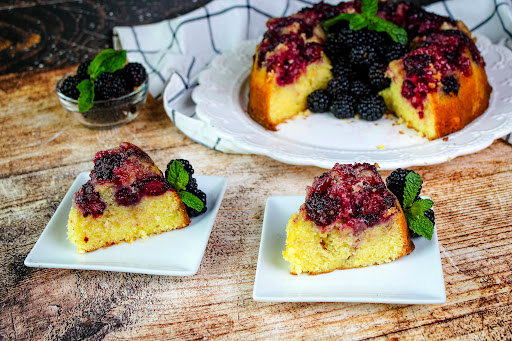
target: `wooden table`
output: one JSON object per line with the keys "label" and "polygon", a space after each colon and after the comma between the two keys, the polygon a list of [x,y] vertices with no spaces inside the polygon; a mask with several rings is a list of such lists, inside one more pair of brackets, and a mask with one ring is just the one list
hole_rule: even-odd
{"label": "wooden table", "polygon": [[[265,203],[268,196],[303,194],[305,186],[324,170],[314,167],[287,165],[263,156],[222,154],[195,143],[177,130],[165,113],[161,101],[149,99],[140,116],[132,123],[112,130],[98,131],[87,129],[74,122],[60,105],[54,92],[56,81],[73,68],[65,67],[0,75],[0,243],[0,339],[212,339],[406,339],[512,339],[512,147],[499,139],[485,150],[438,165],[426,167],[411,167],[424,178],[424,193],[435,200],[436,218],[447,297],[447,303],[438,305],[413,305],[338,303],[263,303],[253,301],[252,295]],[[199,174],[229,177],[229,184],[198,273],[190,277],[171,277],[109,272],[26,268],[23,262],[78,173],[91,170],[94,152],[115,146],[123,141],[130,141],[147,151],[162,169],[171,158],[185,158],[190,160]]]}

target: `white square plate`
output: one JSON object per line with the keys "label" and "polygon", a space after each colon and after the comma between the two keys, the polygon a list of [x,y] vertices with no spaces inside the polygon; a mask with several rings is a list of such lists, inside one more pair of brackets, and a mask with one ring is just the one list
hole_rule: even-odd
{"label": "white square plate", "polygon": [[25,260],[25,265],[31,267],[97,270],[180,276],[190,276],[196,273],[202,260],[209,237],[227,185],[227,178],[211,176],[196,176],[198,187],[207,194],[207,212],[198,217],[192,218],[189,226],[150,237],[144,240],[139,239],[131,243],[123,243],[84,254],[77,253],[76,248],[67,238],[67,220],[74,194],[83,184],[89,180],[89,173],[83,173],[79,174],[48,224]]}
{"label": "white square plate", "polygon": [[436,230],[431,241],[421,237],[412,239],[416,247],[412,253],[395,261],[385,264],[354,269],[338,270],[329,273],[312,276],[305,274],[298,276],[289,274],[289,263],[283,259],[282,252],[285,248],[286,236],[286,225],[289,217],[296,212],[304,201],[304,196],[275,196],[268,199],[266,205],[253,294],[254,301],[296,302],[358,302],[412,304],[431,304],[444,303],[446,299],[445,289]]}

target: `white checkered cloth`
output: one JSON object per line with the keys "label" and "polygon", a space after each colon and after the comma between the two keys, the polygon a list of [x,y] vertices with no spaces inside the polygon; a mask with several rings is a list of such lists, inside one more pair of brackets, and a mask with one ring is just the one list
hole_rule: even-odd
{"label": "white checkered cloth", "polygon": [[[127,50],[128,59],[133,62],[138,62],[144,65],[149,75],[149,90],[153,97],[160,98],[168,83],[171,96],[167,96],[167,106],[172,108],[170,116],[177,127],[195,141],[211,148],[225,152],[242,153],[247,152],[228,139],[220,138],[212,127],[197,118],[191,96],[192,89],[197,85],[197,74],[217,55],[235,48],[243,40],[260,39],[266,29],[265,23],[270,18],[290,15],[316,2],[301,0],[215,0],[203,7],[173,19],[147,25],[114,28],[114,48]],[[426,6],[427,10],[442,15],[462,20],[471,31],[485,35],[497,44],[503,44],[512,49],[512,0],[445,0]],[[512,144],[512,133],[503,138]],[[327,4],[340,2],[328,0]]]}

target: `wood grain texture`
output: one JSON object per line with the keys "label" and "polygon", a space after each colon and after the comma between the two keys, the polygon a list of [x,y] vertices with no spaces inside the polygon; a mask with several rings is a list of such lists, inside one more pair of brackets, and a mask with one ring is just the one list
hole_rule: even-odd
{"label": "wood grain texture", "polygon": [[[440,305],[406,305],[339,303],[262,303],[251,300],[265,203],[267,196],[302,194],[315,175],[324,172],[318,168],[283,164],[263,156],[222,154],[195,143],[178,131],[165,114],[161,102],[150,99],[139,117],[127,126],[105,131],[89,130],[75,123],[61,107],[54,92],[56,81],[72,68],[0,76],[0,195],[0,339],[43,339],[47,340],[108,339],[160,340],[165,339],[333,339],[480,340],[503,340],[512,338],[512,190],[512,146],[498,140],[483,151],[434,166],[413,168],[425,181],[423,193],[432,197],[436,204],[436,218],[448,302]],[[90,170],[94,152],[115,146],[124,141],[131,141],[146,151],[162,169],[171,158],[189,158],[198,174],[229,176],[229,184],[198,273],[191,277],[170,277],[108,272],[26,268],[22,263],[78,173]]]}
{"label": "wood grain texture", "polygon": [[50,67],[73,65],[91,59],[102,50],[112,46],[112,29],[116,26],[138,25],[151,23],[169,19],[190,11],[206,4],[210,0],[146,0],[142,1],[134,0],[111,0],[98,2],[89,0],[79,1],[50,0],[36,1],[24,0],[20,1],[8,1],[0,3],[0,75]]}

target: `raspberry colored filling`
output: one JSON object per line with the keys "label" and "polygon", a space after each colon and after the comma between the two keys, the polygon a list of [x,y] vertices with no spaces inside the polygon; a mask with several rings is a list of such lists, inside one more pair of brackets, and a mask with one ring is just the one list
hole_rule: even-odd
{"label": "raspberry colored filling", "polygon": [[396,200],[392,193],[388,190],[374,165],[357,163],[353,165],[344,165],[336,164],[332,170],[315,179],[311,187],[307,188],[307,199],[305,204],[306,216],[324,231],[327,226],[337,222],[341,223],[341,228],[352,228],[356,233],[367,228],[387,221],[390,217],[386,212],[392,207],[396,206]]}
{"label": "raspberry colored filling", "polygon": [[158,196],[172,189],[163,176],[149,172],[128,158],[133,155],[137,155],[137,160],[153,164],[148,155],[136,146],[124,142],[119,148],[98,152],[95,157],[95,161],[94,169],[91,173],[91,179],[76,193],[75,200],[78,207],[82,210],[84,217],[92,214],[95,218],[103,214],[107,204],[101,200],[100,195],[95,189],[95,185],[102,185],[110,183],[114,185],[116,189],[114,196],[115,202],[123,206],[137,205],[144,196]]}
{"label": "raspberry colored filling", "polygon": [[[437,92],[440,85],[444,85],[443,89],[445,93],[458,93],[458,81],[456,75],[461,75],[466,77],[471,75],[470,56],[476,64],[485,65],[473,41],[461,31],[455,30],[446,30],[440,32],[431,34],[426,37],[421,37],[414,42],[419,47],[405,56],[403,60],[403,65],[406,76],[402,86],[401,95],[408,99],[414,108],[423,108],[423,103],[429,93]],[[422,112],[420,112],[420,118],[422,118]]]}

